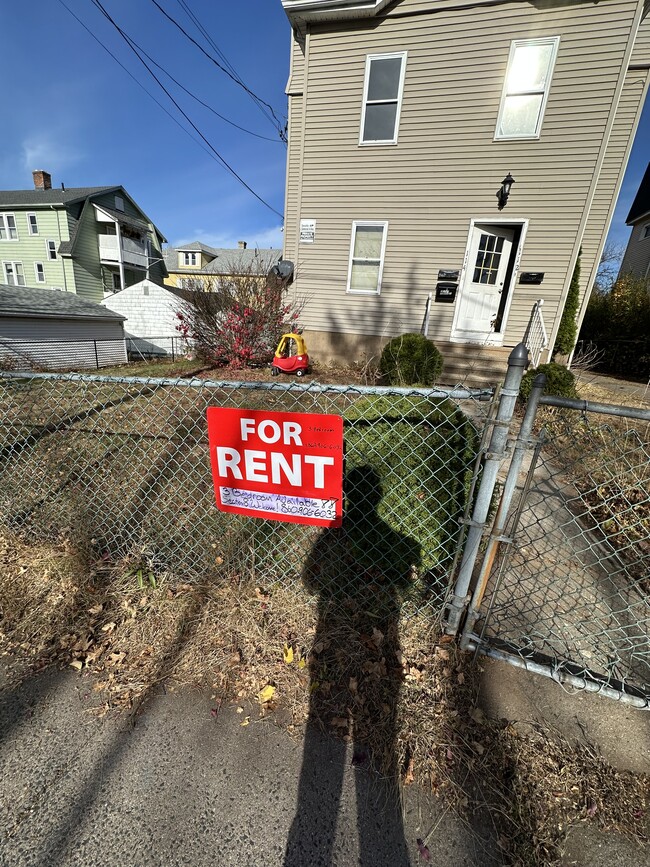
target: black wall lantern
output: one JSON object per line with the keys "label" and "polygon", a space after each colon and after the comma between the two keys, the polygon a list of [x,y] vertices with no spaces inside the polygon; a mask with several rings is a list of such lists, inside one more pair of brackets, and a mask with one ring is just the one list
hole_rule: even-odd
{"label": "black wall lantern", "polygon": [[511,191],[512,185],[515,181],[511,174],[509,172],[501,183],[501,187],[497,193],[498,205],[498,209],[501,210],[505,207]]}

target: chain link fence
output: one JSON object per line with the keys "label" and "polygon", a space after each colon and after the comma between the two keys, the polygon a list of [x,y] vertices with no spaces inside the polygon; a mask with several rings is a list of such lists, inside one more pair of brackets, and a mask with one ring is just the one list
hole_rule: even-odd
{"label": "chain link fence", "polygon": [[[363,387],[123,378],[68,374],[0,373],[0,521],[14,533],[42,540],[69,538],[88,545],[96,557],[121,558],[155,571],[166,570],[183,580],[250,581],[258,585],[305,580],[310,591],[344,598],[371,594],[410,611],[426,609],[441,615],[475,479],[484,416],[492,391],[392,389]],[[206,410],[211,406],[279,411],[336,413],[344,418],[346,508],[342,530],[331,530],[223,513],[216,508],[207,441]]]}
{"label": "chain link fence", "polygon": [[571,684],[648,706],[650,693],[650,411],[619,407],[605,407],[555,398],[543,398],[535,424],[536,437],[531,445],[500,550],[489,576],[474,644],[479,648]]}

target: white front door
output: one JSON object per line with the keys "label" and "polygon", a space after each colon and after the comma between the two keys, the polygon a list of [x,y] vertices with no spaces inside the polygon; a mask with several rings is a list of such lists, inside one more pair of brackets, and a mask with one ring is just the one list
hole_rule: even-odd
{"label": "white front door", "polygon": [[469,246],[464,281],[461,289],[453,332],[453,338],[475,342],[497,342],[494,330],[494,322],[498,312],[504,285],[515,233],[513,229],[502,226],[493,226],[483,223],[476,223],[473,228]]}

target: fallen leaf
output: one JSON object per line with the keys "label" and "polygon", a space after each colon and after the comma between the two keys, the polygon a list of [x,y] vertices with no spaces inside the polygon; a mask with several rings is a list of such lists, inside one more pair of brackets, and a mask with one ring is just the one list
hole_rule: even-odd
{"label": "fallen leaf", "polygon": [[221,556],[217,556],[215,559],[215,564],[218,566],[222,565],[224,561],[222,557]]}
{"label": "fallen leaf", "polygon": [[73,660],[70,664],[71,667],[78,671],[81,671],[83,667],[83,663],[79,660]]}
{"label": "fallen leaf", "polygon": [[460,685],[464,684],[465,677],[463,673],[461,672],[457,674],[457,681]]}
{"label": "fallen leaf", "polygon": [[95,616],[102,612],[103,608],[103,604],[99,604],[95,606],[94,606],[89,609],[88,608],[88,613],[94,616]]}
{"label": "fallen leaf", "polygon": [[238,714],[242,714],[244,710],[245,709],[241,706],[240,706],[236,708],[236,713]]}
{"label": "fallen leaf", "polygon": [[241,727],[244,727],[249,725],[250,723],[250,716],[247,716],[240,724]]}
{"label": "fallen leaf", "polygon": [[276,691],[275,687],[271,685],[266,685],[258,694],[259,703],[263,704],[270,701],[274,696]]}
{"label": "fallen leaf", "polygon": [[415,758],[411,757],[408,764],[404,777],[404,785],[408,785],[413,783],[415,779],[414,772],[414,759]]}
{"label": "fallen leaf", "polygon": [[109,633],[113,631],[116,627],[116,623],[114,622],[110,622],[105,624],[101,627],[101,631],[104,632]]}
{"label": "fallen leaf", "polygon": [[218,714],[218,708],[213,708],[210,710],[210,714],[213,718],[217,718]]}
{"label": "fallen leaf", "polygon": [[384,640],[384,634],[380,630],[373,626],[372,640],[375,645],[379,648]]}
{"label": "fallen leaf", "polygon": [[472,745],[473,749],[479,754],[477,755],[482,755],[485,751],[484,747],[481,743],[474,741],[473,740]]}
{"label": "fallen leaf", "polygon": [[448,635],[442,635],[438,640],[438,644],[446,644],[450,643],[454,641],[454,636]]}
{"label": "fallen leaf", "polygon": [[330,726],[337,728],[345,728],[347,729],[349,722],[347,717],[333,717],[330,722]]}
{"label": "fallen leaf", "polygon": [[298,658],[297,664],[299,669],[301,670],[305,668],[306,664],[306,659],[303,655]]}
{"label": "fallen leaf", "polygon": [[423,860],[429,862],[431,857],[429,849],[421,838],[418,838],[416,842],[417,842],[418,850],[420,856]]}
{"label": "fallen leaf", "polygon": [[471,719],[475,722],[479,724],[484,723],[485,719],[485,715],[481,708],[475,707],[470,714]]}
{"label": "fallen leaf", "polygon": [[450,656],[449,651],[445,649],[440,647],[435,647],[435,655],[439,658],[443,660],[449,660]]}
{"label": "fallen leaf", "polygon": [[286,664],[291,664],[294,659],[294,653],[293,648],[289,645],[285,643],[283,650],[283,659]]}
{"label": "fallen leaf", "polygon": [[350,692],[354,695],[356,695],[358,690],[358,679],[356,678],[350,678],[349,683],[349,688]]}

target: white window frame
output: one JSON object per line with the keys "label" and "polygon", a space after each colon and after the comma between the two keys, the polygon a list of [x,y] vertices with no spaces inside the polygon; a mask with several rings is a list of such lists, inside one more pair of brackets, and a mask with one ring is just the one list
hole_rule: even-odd
{"label": "white window frame", "polygon": [[[23,265],[22,261],[18,260],[16,261],[3,261],[3,273],[5,285],[20,286],[26,286],[26,283]],[[22,273],[22,283],[18,283],[17,266],[20,266]],[[7,266],[12,267],[12,272],[13,282],[10,282],[7,271]]]}
{"label": "white window frame", "polygon": [[[380,146],[397,144],[400,121],[405,75],[407,56],[407,51],[367,55],[366,59],[365,74],[359,140],[359,146]],[[373,140],[364,140],[364,133],[366,118],[366,109],[369,103],[367,98],[369,86],[371,64],[375,60],[392,59],[401,57],[401,66],[398,90],[394,135],[391,139]],[[371,101],[370,104],[391,102],[392,100]]]}
{"label": "white window frame", "polygon": [[641,235],[641,239],[639,240],[650,240],[650,223],[647,223],[642,229]]}
{"label": "white window frame", "polygon": [[[44,283],[46,282],[44,266],[44,263],[40,262],[34,262],[34,266],[35,278],[37,283]],[[42,276],[42,280],[39,274],[39,265],[40,267],[40,273]]]}
{"label": "white window frame", "polygon": [[[2,212],[0,215],[0,221],[6,234],[5,238],[0,239],[0,242],[10,242],[19,240],[19,237],[17,225],[15,217],[15,213],[9,212]],[[13,221],[13,226],[12,228],[15,233],[15,237],[10,237],[10,229],[8,223],[8,218],[11,217]]]}
{"label": "white window frame", "polygon": [[[542,126],[551,85],[560,42],[560,36],[513,40],[511,43],[497,120],[494,138],[495,141],[519,140],[523,139],[536,140],[540,138]],[[526,46],[550,44],[553,46],[545,90],[528,91],[523,93],[508,93],[508,79],[513,61],[517,48]],[[508,96],[525,95],[538,95],[542,93],[542,99],[536,125],[535,131],[531,133],[508,135],[499,133]]]}
{"label": "white window frame", "polygon": [[[39,235],[38,222],[38,218],[36,212],[28,212],[26,215],[28,230],[28,234],[31,236],[35,236]],[[35,230],[32,230],[32,225],[31,218],[34,218]]]}
{"label": "white window frame", "polygon": [[[373,296],[380,295],[381,289],[388,229],[389,221],[355,220],[352,225],[348,273],[346,292],[349,294],[360,295],[368,295]],[[354,260],[354,246],[357,228],[368,226],[380,226],[383,228],[381,249],[379,263],[377,286],[376,290],[361,290],[351,288],[352,269]],[[372,263],[377,260],[365,260]]]}
{"label": "white window frame", "polygon": [[[56,239],[47,239],[45,243],[47,258],[50,261],[54,261],[58,259],[58,255],[56,247]],[[54,245],[50,248],[50,244]]]}

